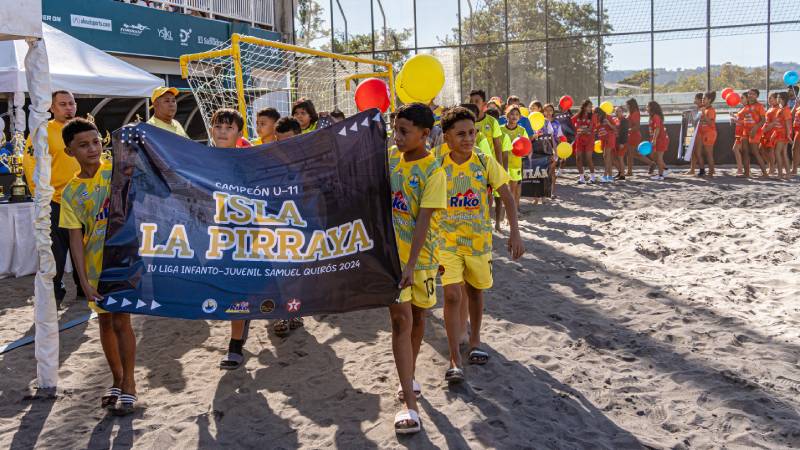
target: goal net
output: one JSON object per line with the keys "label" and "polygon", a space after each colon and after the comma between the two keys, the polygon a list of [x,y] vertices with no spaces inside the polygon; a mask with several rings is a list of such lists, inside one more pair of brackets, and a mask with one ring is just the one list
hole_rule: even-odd
{"label": "goal net", "polygon": [[275,107],[282,116],[290,115],[292,104],[300,98],[310,99],[318,112],[329,112],[338,109],[348,116],[358,112],[354,100],[354,91],[360,81],[366,78],[375,77],[384,79],[390,87],[392,101],[394,96],[392,64],[384,61],[337,54],[241,35],[235,33],[229,41],[210,51],[180,56],[182,76],[187,79],[198,104],[205,125],[209,130],[211,117],[218,108],[231,108],[239,111],[245,119],[245,136],[255,136],[256,112],[267,107]]}

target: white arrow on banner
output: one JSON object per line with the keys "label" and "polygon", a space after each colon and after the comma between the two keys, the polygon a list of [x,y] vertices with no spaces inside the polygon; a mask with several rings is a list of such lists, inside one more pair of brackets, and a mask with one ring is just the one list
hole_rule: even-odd
{"label": "white arrow on banner", "polygon": [[161,305],[154,300],[152,300],[150,309],[153,310],[161,306]]}
{"label": "white arrow on banner", "polygon": [[138,299],[136,307],[138,309],[142,307],[148,305],[140,299]]}
{"label": "white arrow on banner", "polygon": [[118,303],[116,302],[118,301],[109,296],[106,300],[106,305],[110,305]]}
{"label": "white arrow on banner", "polygon": [[342,136],[347,136],[346,132],[346,128],[344,126],[338,134]]}
{"label": "white arrow on banner", "polygon": [[123,298],[123,300],[121,306],[123,308],[132,304],[127,298]]}

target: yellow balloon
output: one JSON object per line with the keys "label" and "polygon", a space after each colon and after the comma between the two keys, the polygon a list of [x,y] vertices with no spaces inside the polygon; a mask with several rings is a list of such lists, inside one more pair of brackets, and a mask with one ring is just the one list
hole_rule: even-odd
{"label": "yellow balloon", "polygon": [[419,103],[428,104],[430,100],[426,101],[422,101],[411,96],[399,85],[402,79],[402,71],[395,79],[395,91],[397,96],[403,104],[407,104],[419,102]]}
{"label": "yellow balloon", "polygon": [[573,151],[572,146],[567,142],[561,142],[557,147],[556,151],[557,155],[560,159],[568,159],[572,155]]}
{"label": "yellow balloon", "polygon": [[601,154],[603,153],[602,142],[601,140],[596,140],[594,144],[594,152],[596,153]]}
{"label": "yellow balloon", "polygon": [[537,131],[543,128],[545,124],[545,118],[542,113],[538,111],[530,114],[529,119],[531,123],[532,128]]}
{"label": "yellow balloon", "polygon": [[403,66],[400,72],[400,82],[398,82],[398,91],[401,89],[412,98],[418,99],[423,101],[423,103],[428,103],[438,95],[444,85],[445,80],[443,67],[440,61],[432,55],[422,54],[418,54],[407,61]]}
{"label": "yellow balloon", "polygon": [[600,104],[599,108],[608,115],[612,114],[614,109],[613,104],[609,101],[605,101]]}
{"label": "yellow balloon", "polygon": [[528,117],[530,113],[527,107],[521,106],[523,107],[519,107],[520,112],[523,117]]}

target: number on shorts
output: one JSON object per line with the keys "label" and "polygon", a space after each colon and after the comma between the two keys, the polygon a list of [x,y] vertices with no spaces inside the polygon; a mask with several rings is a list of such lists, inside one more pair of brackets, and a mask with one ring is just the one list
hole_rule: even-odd
{"label": "number on shorts", "polygon": [[430,296],[434,295],[435,289],[435,285],[434,278],[429,278],[425,280],[425,284],[427,292],[427,295]]}

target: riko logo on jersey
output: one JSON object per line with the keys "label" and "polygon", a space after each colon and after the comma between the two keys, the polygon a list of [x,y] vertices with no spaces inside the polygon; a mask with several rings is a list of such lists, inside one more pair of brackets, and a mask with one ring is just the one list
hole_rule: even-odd
{"label": "riko logo on jersey", "polygon": [[449,207],[464,208],[469,210],[478,209],[480,205],[480,200],[479,196],[470,189],[463,193],[459,193],[455,196],[450,197],[449,203]]}
{"label": "riko logo on jersey", "polygon": [[409,207],[406,199],[401,191],[399,191],[394,194],[392,201],[392,207],[393,211],[396,211],[402,213],[409,213]]}

